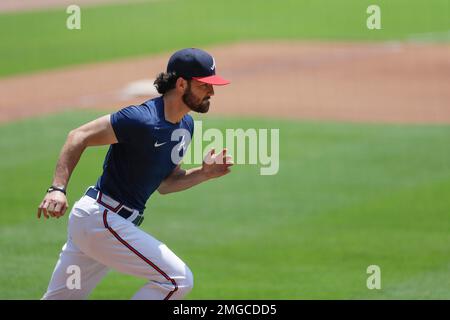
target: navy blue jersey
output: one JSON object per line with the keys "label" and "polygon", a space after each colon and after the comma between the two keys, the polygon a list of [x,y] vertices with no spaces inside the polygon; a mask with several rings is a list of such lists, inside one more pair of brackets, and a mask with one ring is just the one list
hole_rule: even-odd
{"label": "navy blue jersey", "polygon": [[192,138],[195,123],[190,115],[185,115],[179,123],[174,124],[165,120],[164,109],[164,102],[162,96],[148,101],[139,106],[130,106],[110,115],[111,123],[117,139],[118,143],[111,145],[107,153],[103,166],[103,173],[97,181],[96,188],[118,201],[133,209],[144,210],[145,204],[153,192],[158,188],[160,184],[176,167],[184,154]]}

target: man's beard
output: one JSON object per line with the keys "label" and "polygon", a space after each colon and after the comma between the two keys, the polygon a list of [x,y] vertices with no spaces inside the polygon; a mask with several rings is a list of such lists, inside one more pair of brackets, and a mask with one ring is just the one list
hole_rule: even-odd
{"label": "man's beard", "polygon": [[185,93],[183,94],[182,99],[183,101],[192,111],[200,113],[206,113],[208,112],[210,103],[209,100],[210,97],[207,97],[202,100],[199,99],[195,97],[192,93],[190,83],[188,83],[188,86]]}

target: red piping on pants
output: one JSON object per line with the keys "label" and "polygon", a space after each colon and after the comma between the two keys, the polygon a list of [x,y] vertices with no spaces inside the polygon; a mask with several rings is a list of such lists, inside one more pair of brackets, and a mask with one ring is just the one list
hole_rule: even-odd
{"label": "red piping on pants", "polygon": [[148,259],[145,257],[138,251],[134,248],[127,242],[123,239],[108,225],[107,220],[107,216],[108,210],[105,209],[103,215],[103,219],[104,225],[114,236],[117,239],[140,258],[143,260],[159,273],[167,280],[171,282],[174,286],[174,288],[164,299],[164,300],[168,300],[178,289],[178,287],[174,279],[171,278],[163,271]]}

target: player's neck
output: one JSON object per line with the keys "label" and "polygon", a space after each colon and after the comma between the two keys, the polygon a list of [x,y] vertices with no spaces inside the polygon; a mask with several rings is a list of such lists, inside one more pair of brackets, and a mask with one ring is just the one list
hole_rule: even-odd
{"label": "player's neck", "polygon": [[171,94],[167,94],[163,96],[164,104],[164,112],[165,120],[171,123],[178,123],[181,121],[185,114],[186,114],[190,111],[188,107],[183,103],[181,99],[178,98]]}

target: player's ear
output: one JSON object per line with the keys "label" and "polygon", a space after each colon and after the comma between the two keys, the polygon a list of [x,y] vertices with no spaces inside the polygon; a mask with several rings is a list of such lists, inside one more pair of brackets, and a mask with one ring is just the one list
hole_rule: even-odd
{"label": "player's ear", "polygon": [[186,89],[188,86],[188,81],[181,77],[179,77],[176,82],[176,83],[175,87],[178,92],[183,93],[184,93]]}

